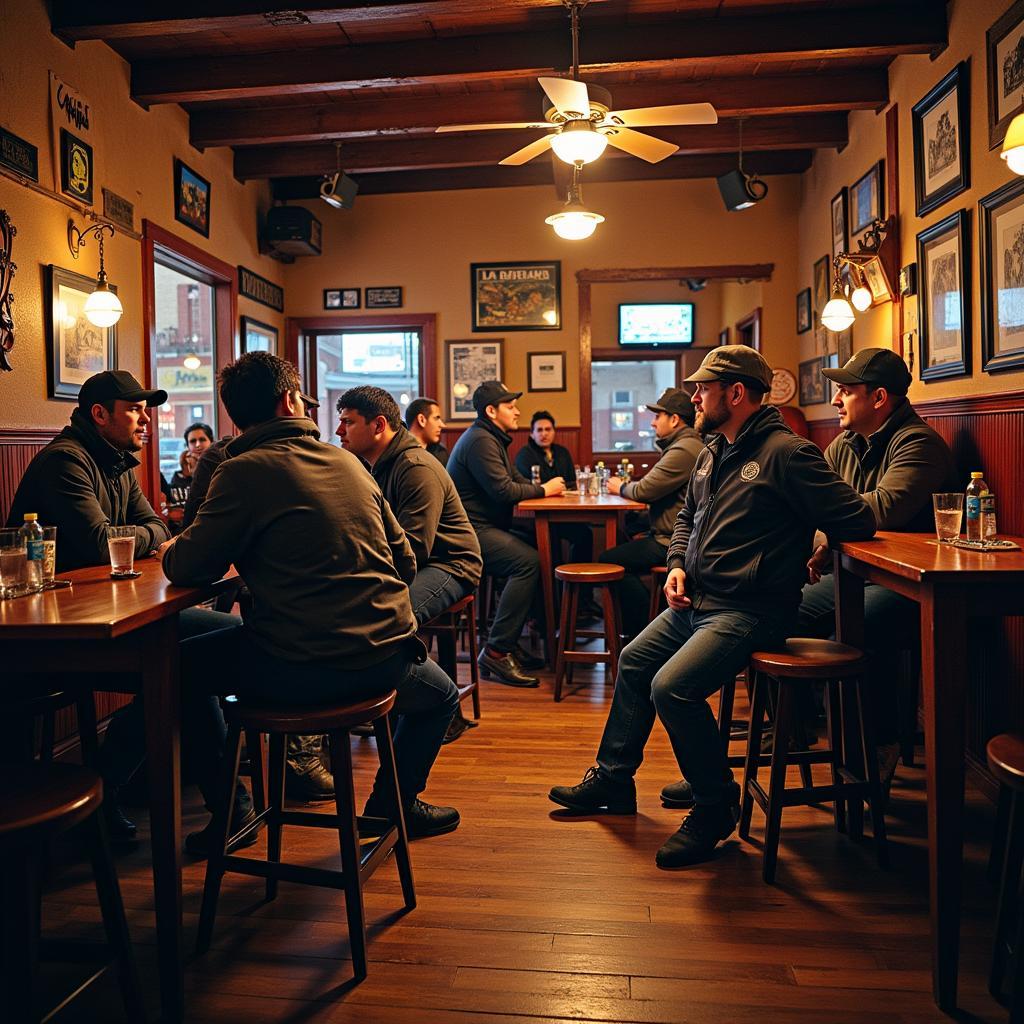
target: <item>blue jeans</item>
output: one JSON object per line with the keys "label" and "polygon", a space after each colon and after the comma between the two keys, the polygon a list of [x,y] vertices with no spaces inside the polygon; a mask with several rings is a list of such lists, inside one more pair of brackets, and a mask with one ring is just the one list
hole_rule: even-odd
{"label": "blue jeans", "polygon": [[475,589],[465,580],[457,577],[442,568],[428,565],[418,571],[409,588],[412,610],[417,622],[421,626],[439,615]]}
{"label": "blue jeans", "polygon": [[482,553],[485,572],[489,575],[506,578],[506,583],[499,599],[486,644],[495,651],[504,654],[511,652],[518,641],[527,618],[538,597],[539,583],[539,557],[535,548],[510,532],[488,525],[475,525]]}
{"label": "blue jeans", "polygon": [[691,784],[697,804],[725,803],[732,778],[715,718],[706,700],[745,667],[753,650],[778,644],[785,634],[778,621],[739,611],[666,610],[646,627],[621,653],[611,709],[596,758],[600,775],[614,782],[629,783],[642,763],[644,749],[657,715],[666,729],[682,774]]}

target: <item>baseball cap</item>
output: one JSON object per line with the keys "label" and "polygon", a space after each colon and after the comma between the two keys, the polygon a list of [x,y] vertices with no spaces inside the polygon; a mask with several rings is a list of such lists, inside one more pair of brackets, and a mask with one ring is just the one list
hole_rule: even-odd
{"label": "baseball cap", "polygon": [[765,359],[754,349],[745,345],[726,345],[713,349],[707,354],[698,370],[686,378],[685,382],[705,382],[727,378],[733,378],[755,382],[766,391],[770,390],[773,376],[773,370]]}
{"label": "baseball cap", "polygon": [[309,410],[317,410],[320,406],[319,400],[305,393],[300,391],[299,396],[302,400],[306,409]]}
{"label": "baseball cap", "polygon": [[856,353],[840,369],[822,369],[822,375],[838,384],[847,385],[865,384],[876,387],[882,387],[899,394],[905,394],[912,380],[911,374],[904,360],[890,349],[880,348],[866,348]]}
{"label": "baseball cap", "polygon": [[132,374],[124,370],[113,370],[98,373],[88,378],[82,385],[79,393],[78,402],[80,408],[87,411],[95,404],[115,399],[132,402],[145,401],[147,407],[159,406],[167,401],[167,393],[163,390],[147,390],[142,387]]}
{"label": "baseball cap", "polygon": [[522,396],[523,392],[511,392],[501,381],[489,380],[481,383],[473,393],[472,403],[478,414],[482,414],[488,405],[497,405],[503,402],[513,401]]}
{"label": "baseball cap", "polygon": [[677,388],[667,388],[658,399],[656,403],[648,403],[645,407],[653,412],[663,412],[677,415],[685,421],[692,423],[695,417],[695,410],[689,395],[684,390]]}

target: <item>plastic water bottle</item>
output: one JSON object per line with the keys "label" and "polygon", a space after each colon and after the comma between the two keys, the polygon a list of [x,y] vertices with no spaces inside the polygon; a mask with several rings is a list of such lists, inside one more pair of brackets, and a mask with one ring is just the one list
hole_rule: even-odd
{"label": "plastic water bottle", "polygon": [[43,569],[45,554],[44,532],[38,521],[38,513],[25,513],[23,525],[18,533],[25,543],[27,564],[25,581],[28,592],[40,592],[43,588]]}
{"label": "plastic water bottle", "polygon": [[531,480],[534,485],[541,485],[541,470],[540,466],[535,464],[531,466]]}
{"label": "plastic water bottle", "polygon": [[995,497],[991,492],[981,472],[973,471],[965,495],[966,517],[967,523],[966,530],[967,540],[982,542],[993,540],[996,536],[996,518]]}

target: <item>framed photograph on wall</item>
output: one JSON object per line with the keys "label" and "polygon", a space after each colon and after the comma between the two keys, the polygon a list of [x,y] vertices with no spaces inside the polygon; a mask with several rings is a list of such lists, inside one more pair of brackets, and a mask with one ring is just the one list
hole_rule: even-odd
{"label": "framed photograph on wall", "polygon": [[884,219],[884,189],[885,185],[884,160],[880,160],[850,187],[850,237],[860,234],[876,219]]}
{"label": "framed photograph on wall", "polygon": [[261,351],[276,355],[278,344],[278,332],[277,328],[244,315],[240,319],[240,354],[256,351]]}
{"label": "framed photograph on wall", "polygon": [[210,183],[178,159],[174,159],[174,211],[175,219],[208,238],[210,230]]}
{"label": "framed photograph on wall", "polygon": [[528,353],[527,357],[528,377],[528,391],[533,392],[566,392],[566,352],[547,352],[545,353]]}
{"label": "framed photograph on wall", "polygon": [[852,326],[837,333],[837,363],[839,367],[843,367],[851,357],[853,352],[853,330]]}
{"label": "framed photograph on wall", "polygon": [[821,324],[820,317],[829,299],[830,293],[830,258],[827,254],[815,262],[813,266],[812,280],[813,296],[813,321],[815,333],[815,343],[816,351],[820,354],[824,354],[828,346],[827,334],[830,333]]}
{"label": "framed photograph on wall", "polygon": [[[71,400],[77,400],[81,386],[90,376],[102,371],[115,369],[117,364],[116,325],[106,328],[95,327],[84,315],[85,301],[95,288],[96,280],[52,265],[48,265],[45,272],[46,282],[45,300],[48,379],[48,397]],[[110,289],[116,293],[117,288],[111,284]]]}
{"label": "framed photograph on wall", "polygon": [[971,340],[970,277],[971,264],[969,211],[961,209],[917,235],[917,253],[920,278],[919,298],[920,376],[922,381],[938,380],[968,374],[970,370]]}
{"label": "framed photograph on wall", "polygon": [[361,288],[336,288],[323,290],[323,309],[359,309],[361,304]]}
{"label": "framed photograph on wall", "polygon": [[831,251],[833,258],[841,253],[847,252],[849,245],[848,220],[848,195],[845,185],[831,201],[830,210],[831,237],[832,241]]}
{"label": "framed photograph on wall", "polygon": [[967,189],[970,184],[969,161],[969,62],[965,61],[959,64],[936,85],[912,109],[916,214],[921,217]]}
{"label": "framed photograph on wall", "polygon": [[503,373],[503,339],[490,339],[486,341],[472,340],[449,340],[445,341],[446,369],[447,419],[453,421],[470,421],[476,418],[476,411],[472,403],[473,392],[485,380],[501,380]]}
{"label": "framed photograph on wall", "polygon": [[1016,115],[1024,111],[1024,0],[1017,0],[986,32],[988,104],[989,118],[989,149],[995,149],[1002,144],[1010,123]]}
{"label": "framed photograph on wall", "polygon": [[402,286],[378,286],[376,287],[366,287],[365,292],[366,309],[379,308],[401,308],[403,303]]}
{"label": "framed photograph on wall", "polygon": [[799,292],[797,296],[796,311],[796,332],[799,334],[804,333],[811,329],[812,325],[812,308],[811,289],[808,287]]}
{"label": "framed photograph on wall", "polygon": [[477,332],[515,330],[561,330],[560,261],[543,262],[471,263],[472,330]]}
{"label": "framed photograph on wall", "polygon": [[1024,178],[1016,178],[979,201],[979,236],[982,285],[981,293],[982,307],[982,369],[988,373],[1024,367]]}
{"label": "framed photograph on wall", "polygon": [[875,259],[860,267],[864,282],[872,294],[872,305],[894,300],[895,293],[891,283],[888,279],[884,266],[880,260]]}
{"label": "framed photograph on wall", "polygon": [[821,356],[799,363],[798,369],[799,379],[799,406],[806,406],[825,403],[826,399],[825,379],[822,375],[823,362]]}

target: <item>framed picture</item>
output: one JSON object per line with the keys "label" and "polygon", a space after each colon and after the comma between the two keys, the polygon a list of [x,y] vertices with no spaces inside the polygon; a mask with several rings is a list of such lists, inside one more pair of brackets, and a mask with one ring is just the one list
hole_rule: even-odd
{"label": "framed picture", "polygon": [[185,224],[204,236],[209,238],[210,224],[210,183],[178,159],[174,159],[174,211],[175,219]]}
{"label": "framed picture", "polygon": [[823,362],[821,356],[799,363],[798,369],[799,375],[799,406],[806,406],[825,403],[826,399],[825,379],[822,375]]}
{"label": "framed picture", "polygon": [[979,201],[979,236],[982,285],[982,368],[986,373],[1024,367],[1024,178],[1016,178]]}
{"label": "framed picture", "polygon": [[970,280],[971,261],[969,211],[960,210],[917,235],[917,259],[920,277],[919,320],[920,354],[920,379],[928,381],[964,375],[970,372],[971,337]]}
{"label": "framed picture", "polygon": [[837,341],[837,346],[836,350],[837,360],[837,365],[842,368],[851,357],[853,350],[853,329],[852,326],[836,333]]}
{"label": "framed picture", "polygon": [[323,289],[323,303],[324,309],[359,309],[361,304],[361,288],[346,288],[344,289]]}
{"label": "framed picture", "polygon": [[812,301],[810,288],[806,288],[797,294],[796,309],[796,332],[799,334],[804,333],[811,329],[812,325]]}
{"label": "framed picture", "polygon": [[718,341],[719,346],[730,345],[730,329],[727,325],[719,332]]}
{"label": "framed picture", "polygon": [[812,276],[813,300],[813,320],[815,335],[816,351],[820,354],[824,354],[829,343],[827,338],[828,332],[820,322],[820,317],[829,299],[830,293],[830,258],[827,254],[814,263]]}
{"label": "framed picture", "polygon": [[548,352],[546,353],[528,353],[527,357],[528,375],[528,391],[533,392],[566,392],[566,356],[565,352]]}
{"label": "framed picture", "polygon": [[831,251],[833,258],[841,253],[848,252],[849,243],[848,226],[848,201],[847,190],[844,186],[831,201],[830,208],[831,240]]}
{"label": "framed picture", "polygon": [[[117,368],[116,327],[100,328],[92,324],[84,315],[84,304],[96,286],[94,279],[49,264],[45,269],[46,289],[47,366],[49,371],[48,397],[77,401],[81,385],[94,373]],[[111,291],[117,292],[116,286],[110,285]]]}
{"label": "framed picture", "polygon": [[917,294],[917,263],[911,263],[900,268],[898,286],[899,284],[899,294],[905,297]]}
{"label": "framed picture", "polygon": [[472,330],[480,332],[514,330],[561,330],[560,260],[545,262],[471,263]]}
{"label": "framed picture", "polygon": [[851,236],[861,233],[876,219],[884,219],[884,160],[880,160],[851,186],[849,208]]}
{"label": "framed picture", "polygon": [[503,339],[491,339],[486,341],[468,340],[446,340],[447,394],[447,419],[455,421],[470,421],[476,418],[476,411],[472,403],[473,393],[480,383],[487,380],[501,380],[503,371]]}
{"label": "framed picture", "polygon": [[403,306],[402,286],[379,286],[377,287],[366,287],[365,293],[366,308],[399,308]]}
{"label": "framed picture", "polygon": [[894,300],[895,294],[892,284],[888,279],[884,266],[879,259],[875,259],[860,267],[864,282],[872,294],[873,305]]}
{"label": "framed picture", "polygon": [[278,343],[278,332],[277,328],[246,316],[240,316],[240,354],[256,351],[261,351],[276,355]]}
{"label": "framed picture", "polygon": [[922,216],[967,189],[970,183],[969,164],[969,61],[960,63],[935,86],[912,109],[916,210],[917,216]]}
{"label": "framed picture", "polygon": [[60,176],[61,192],[90,206],[93,202],[93,181],[94,173],[93,150],[91,146],[62,127],[59,132],[60,138]]}
{"label": "framed picture", "polygon": [[994,149],[1002,144],[1009,125],[1013,118],[1024,110],[1024,10],[1024,0],[1017,0],[986,32],[988,102],[989,116],[989,148]]}

